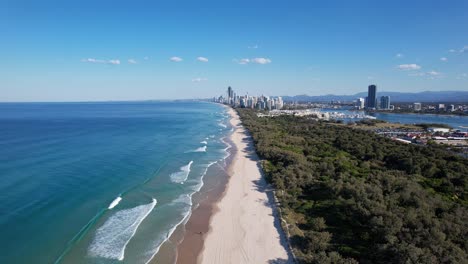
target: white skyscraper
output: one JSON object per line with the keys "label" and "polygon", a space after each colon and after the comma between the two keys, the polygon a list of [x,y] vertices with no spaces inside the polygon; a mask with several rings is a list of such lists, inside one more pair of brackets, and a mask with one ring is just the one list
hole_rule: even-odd
{"label": "white skyscraper", "polygon": [[414,103],[413,105],[414,111],[421,111],[422,107],[421,108],[421,103]]}
{"label": "white skyscraper", "polygon": [[356,107],[359,109],[363,109],[365,106],[365,99],[363,98],[358,98],[356,101]]}

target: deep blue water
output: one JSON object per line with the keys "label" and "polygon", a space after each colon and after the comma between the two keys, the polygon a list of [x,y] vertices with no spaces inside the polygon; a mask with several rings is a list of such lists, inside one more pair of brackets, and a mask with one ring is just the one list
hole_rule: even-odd
{"label": "deep blue water", "polygon": [[[126,263],[144,263],[152,257],[176,225],[185,219],[191,207],[191,195],[201,187],[202,179],[208,167],[226,157],[226,146],[223,139],[229,132],[225,110],[219,105],[199,102],[149,102],[123,103],[10,103],[0,104],[0,246],[0,263],[52,263],[56,261],[67,263],[114,263],[119,259]],[[117,197],[121,197],[121,202],[115,201],[112,208],[111,204]]]}

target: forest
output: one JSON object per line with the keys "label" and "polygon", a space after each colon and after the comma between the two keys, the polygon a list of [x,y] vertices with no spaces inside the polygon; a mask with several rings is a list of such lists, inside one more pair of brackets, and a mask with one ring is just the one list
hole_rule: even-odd
{"label": "forest", "polygon": [[467,263],[468,259],[468,159],[431,145],[421,146],[400,143],[371,132],[302,117],[286,116],[257,118],[256,111],[248,109],[236,109],[254,142],[265,176],[275,189],[282,215],[287,224],[294,253],[300,263]]}

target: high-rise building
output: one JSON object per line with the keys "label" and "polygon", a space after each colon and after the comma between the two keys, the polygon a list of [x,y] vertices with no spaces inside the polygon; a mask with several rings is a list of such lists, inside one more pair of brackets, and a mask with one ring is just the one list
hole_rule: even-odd
{"label": "high-rise building", "polygon": [[267,108],[268,110],[272,110],[273,101],[270,99],[268,99],[267,104]]}
{"label": "high-rise building", "polygon": [[414,111],[421,111],[422,107],[421,108],[421,103],[414,103],[413,105]]}
{"label": "high-rise building", "polygon": [[282,109],[284,104],[282,98],[283,97],[278,97],[276,101],[275,108],[280,110]]}
{"label": "high-rise building", "polygon": [[241,108],[245,108],[246,106],[246,102],[244,98],[245,97],[241,97],[240,102],[240,106]]}
{"label": "high-rise building", "polygon": [[363,98],[358,98],[356,101],[356,107],[359,109],[363,109],[365,106],[365,99]]}
{"label": "high-rise building", "polygon": [[382,96],[380,99],[380,108],[382,109],[389,110],[390,108],[390,97],[388,96]]}
{"label": "high-rise building", "polygon": [[234,104],[234,93],[233,89],[229,86],[227,92],[227,103],[230,104]]}
{"label": "high-rise building", "polygon": [[366,107],[369,108],[376,108],[376,95],[377,89],[376,85],[369,85],[368,88],[368,92],[367,103]]}

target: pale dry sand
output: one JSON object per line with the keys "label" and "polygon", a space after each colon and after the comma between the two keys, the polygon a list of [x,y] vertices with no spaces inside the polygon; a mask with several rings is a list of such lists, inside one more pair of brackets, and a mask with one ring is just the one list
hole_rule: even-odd
{"label": "pale dry sand", "polygon": [[252,145],[252,141],[245,129],[241,124],[237,113],[230,108],[231,122],[235,129],[231,138],[237,149],[229,171],[230,177],[224,196],[217,205],[218,210],[214,214],[210,223],[210,230],[206,236],[203,249],[198,258],[198,263],[211,263],[215,264],[226,263],[293,263],[287,251],[286,239],[280,227],[280,223],[273,205],[273,196],[261,174],[257,156]]}

